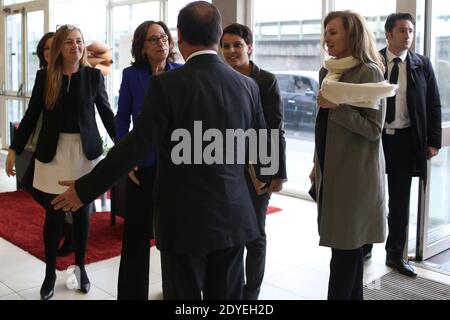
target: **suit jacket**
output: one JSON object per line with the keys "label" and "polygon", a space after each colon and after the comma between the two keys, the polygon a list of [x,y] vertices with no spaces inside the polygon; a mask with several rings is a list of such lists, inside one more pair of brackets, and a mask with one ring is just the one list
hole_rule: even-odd
{"label": "suit jacket", "polygon": [[[442,128],[441,119],[441,106],[439,92],[431,62],[427,57],[408,51],[407,58],[407,106],[410,115],[417,161],[416,162],[416,170],[415,175],[421,177],[425,182],[427,179],[427,167],[426,148],[429,146],[441,149],[441,143]],[[383,48],[380,52],[387,62],[386,53],[387,48]]]}
{"label": "suit jacket", "polygon": [[[119,140],[125,136],[129,131],[131,121],[132,119],[134,127],[140,112],[151,74],[150,69],[145,67],[139,67],[131,66],[124,69],[119,93],[118,108],[116,116],[117,138]],[[154,166],[156,159],[156,153],[152,150],[147,158],[142,165],[147,166]],[[167,64],[167,71],[181,66],[180,64],[169,62]]]}
{"label": "suit jacket", "polygon": [[[140,117],[132,131],[124,137],[90,173],[76,181],[75,186],[78,195],[84,203],[90,202],[131,169],[153,147],[157,153],[157,175],[154,188],[155,230],[156,242],[159,249],[179,254],[200,253],[241,245],[259,236],[255,213],[245,178],[245,164],[174,164],[172,157],[173,147],[179,145],[179,141],[172,141],[172,135],[176,129],[184,129],[193,140],[201,139],[202,132],[194,132],[194,121],[202,121],[203,130],[214,128],[218,130],[225,136],[226,129],[256,129],[265,128],[258,87],[254,81],[240,74],[224,63],[215,54],[203,54],[191,58],[183,67],[151,77]],[[202,144],[186,139],[191,148],[202,148]],[[191,160],[202,153],[192,152]],[[203,142],[203,148],[210,143]]]}
{"label": "suit jacket", "polygon": [[[99,133],[95,117],[94,102],[96,106],[103,123],[110,137],[115,140],[115,130],[114,115],[110,107],[104,83],[104,78],[101,74],[100,70],[88,67],[80,67],[79,71],[80,75],[80,86],[75,90],[79,90],[78,113],[78,121],[83,150],[87,159],[92,160],[98,158],[103,152],[103,143]],[[20,124],[14,140],[10,148],[15,150],[17,154],[21,154],[28,140],[36,125],[40,113],[43,112],[42,128],[39,134],[35,154],[37,159],[44,163],[51,162],[55,155],[62,122],[62,106],[57,103],[53,110],[49,110],[45,107],[44,100],[44,94],[47,70],[39,70],[36,76],[36,80],[33,89],[28,108]]]}
{"label": "suit jacket", "polygon": [[255,80],[259,87],[261,98],[261,103],[267,128],[274,129],[278,129],[280,134],[279,137],[279,153],[278,157],[279,161],[279,171],[272,177],[278,179],[287,180],[286,165],[286,144],[284,135],[283,120],[283,105],[276,77],[271,73],[259,68],[254,62],[251,62],[252,66],[252,70],[250,77]]}

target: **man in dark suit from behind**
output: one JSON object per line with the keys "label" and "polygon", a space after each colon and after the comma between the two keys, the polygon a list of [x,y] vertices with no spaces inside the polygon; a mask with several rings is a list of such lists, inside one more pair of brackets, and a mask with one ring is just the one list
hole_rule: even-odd
{"label": "man in dark suit from behind", "polygon": [[[221,36],[221,16],[213,5],[203,1],[189,3],[180,12],[178,18],[178,42],[180,51],[187,62],[182,68],[151,77],[139,120],[133,130],[116,145],[91,173],[74,182],[62,182],[66,185],[71,185],[67,192],[56,198],[53,204],[66,210],[73,210],[82,203],[87,203],[106,190],[119,178],[128,172],[152,146],[157,152],[157,174],[154,191],[156,244],[161,253],[161,262],[164,299],[242,299],[244,243],[259,237],[259,233],[250,194],[244,176],[245,164],[222,162],[207,164],[205,160],[198,162],[198,158],[204,155],[201,149],[205,146],[205,141],[200,141],[200,154],[196,138],[200,122],[203,130],[212,129],[226,137],[226,129],[243,130],[266,128],[264,120],[257,86],[250,78],[244,77],[221,61],[217,54],[219,40]],[[177,164],[172,156],[177,146],[173,136],[180,133],[180,129],[191,137],[192,155],[182,154],[183,159],[189,158],[187,162]],[[230,151],[225,147],[224,156]]]}
{"label": "man in dark suit from behind", "polygon": [[[382,136],[386,162],[389,196],[389,209],[388,222],[389,232],[386,244],[386,264],[403,274],[410,277],[415,277],[416,273],[409,263],[402,257],[407,239],[407,231],[409,223],[410,191],[413,176],[417,176],[426,183],[427,179],[427,161],[438,154],[441,144],[441,106],[438,88],[431,62],[428,58],[413,52],[409,50],[414,40],[415,20],[409,13],[395,13],[389,15],[385,24],[385,29],[388,46],[379,52],[385,57],[386,67],[385,78],[399,85],[396,97],[388,98],[387,107],[386,121]],[[366,253],[370,256],[371,246],[365,246]]]}

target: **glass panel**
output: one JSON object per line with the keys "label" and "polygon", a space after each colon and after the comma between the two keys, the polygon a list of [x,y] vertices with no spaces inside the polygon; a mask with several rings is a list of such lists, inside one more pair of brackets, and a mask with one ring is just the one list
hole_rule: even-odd
{"label": "glass panel", "polygon": [[[416,249],[417,228],[418,214],[418,209],[419,187],[419,178],[413,177],[411,186],[409,216],[408,239],[408,253],[414,253]],[[386,185],[386,199],[388,199],[388,193],[387,182]]]}
{"label": "glass panel", "polygon": [[160,2],[149,2],[147,3],[143,3],[113,7],[113,15],[112,19],[113,23],[113,28],[112,32],[113,36],[113,61],[114,61],[112,74],[114,102],[112,106],[115,110],[117,107],[118,97],[122,74],[122,70],[130,65],[132,59],[131,54],[131,43],[134,32],[137,26],[143,22],[149,20],[160,20]]}
{"label": "glass panel", "polygon": [[374,0],[361,0],[357,1],[351,0],[335,0],[335,10],[345,10],[350,9],[359,13],[365,17],[370,28],[375,34],[378,48],[380,49],[385,48],[386,44],[384,26],[387,16],[392,13],[396,12],[396,0],[378,0],[374,6]]}
{"label": "glass panel", "polygon": [[431,59],[435,69],[437,81],[441,97],[442,111],[442,121],[445,122],[450,121],[450,7],[448,6],[448,2],[441,0],[433,0],[432,17],[431,52]]}
{"label": "glass panel", "polygon": [[3,0],[3,5],[7,6],[8,5],[22,3],[29,2],[33,0]]}
{"label": "glass panel", "polygon": [[11,91],[18,91],[20,84],[23,82],[22,75],[22,18],[21,14],[15,14],[6,16],[6,90]]}
{"label": "glass panel", "polygon": [[450,167],[450,147],[446,147],[441,150],[438,156],[434,157],[431,162],[432,166],[430,180],[429,218],[428,223],[428,238],[427,245],[430,245],[440,240],[444,237],[450,236]]}
{"label": "glass panel", "polygon": [[314,137],[314,126],[316,111],[316,97],[318,89],[318,72],[321,66],[320,46],[322,1],[294,0],[278,0],[275,6],[272,1],[266,0],[254,1],[254,61],[261,67],[274,73],[278,79],[284,106],[284,123],[286,134],[288,182],[284,186],[284,190],[297,193],[306,193],[310,186],[310,182],[308,176],[313,165]]}
{"label": "glass panel", "polygon": [[[7,115],[6,122],[9,128],[10,123],[20,122],[24,114],[23,101],[24,100],[19,100],[7,99],[6,101],[6,105]],[[7,140],[9,144],[10,142],[10,132],[8,129],[7,136]]]}
{"label": "glass panel", "polygon": [[[450,205],[449,201],[450,179],[450,148],[443,138],[443,144],[446,143],[445,147],[441,149],[440,153],[431,160],[430,186],[428,204],[429,202],[428,215],[427,234],[425,246],[431,251],[436,253],[448,248],[444,239],[450,238]],[[433,0],[432,5],[431,38],[430,58],[433,64],[441,98],[442,112],[442,122],[450,122],[450,30],[450,9],[447,2],[440,0]],[[443,130],[443,137],[448,133],[448,128]]]}
{"label": "glass panel", "polygon": [[[180,10],[187,4],[193,1],[191,0],[169,0],[168,3],[168,19],[167,23],[173,38],[176,44],[177,35],[177,31],[176,29],[177,23],[177,17]],[[207,2],[211,3],[211,0],[206,0]]]}
{"label": "glass panel", "polygon": [[415,42],[414,46],[415,52],[423,55],[424,53],[424,45],[425,24],[425,0],[416,0],[416,19]]}
{"label": "glass panel", "polygon": [[36,51],[37,45],[39,41],[44,34],[44,11],[36,11],[27,13],[27,64],[28,68],[27,79],[27,93],[30,95],[34,84],[36,73],[39,67],[39,60]]}
{"label": "glass panel", "polygon": [[107,0],[93,0],[65,1],[59,0],[57,1],[50,1],[53,6],[52,12],[56,13],[52,16],[54,25],[50,27],[50,31],[55,31],[58,26],[64,24],[73,24],[79,27],[82,32],[87,45],[96,40],[106,42],[106,8]]}

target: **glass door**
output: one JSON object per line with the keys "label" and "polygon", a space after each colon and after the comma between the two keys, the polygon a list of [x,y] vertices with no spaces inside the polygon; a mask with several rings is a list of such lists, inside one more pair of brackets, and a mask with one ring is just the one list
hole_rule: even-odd
{"label": "glass door", "polygon": [[443,126],[443,144],[438,156],[432,159],[429,165],[430,175],[426,190],[424,205],[425,213],[419,221],[418,226],[416,253],[416,260],[425,260],[450,248],[450,205],[449,201],[450,197],[450,123]]}
{"label": "glass door", "polygon": [[443,0],[433,0],[430,5],[431,9],[431,32],[429,54],[436,76],[441,98],[443,130],[442,131],[442,148],[437,156],[432,159],[429,164],[429,178],[423,203],[423,210],[424,214],[419,218],[418,223],[416,246],[416,260],[425,260],[437,254],[450,248],[450,127],[450,19],[450,9],[447,2]]}
{"label": "glass door", "polygon": [[2,46],[5,52],[4,59],[0,64],[4,66],[4,73],[0,75],[0,116],[1,126],[0,137],[1,143],[0,147],[4,148],[10,145],[10,133],[11,123],[19,122],[23,115],[33,88],[36,72],[39,66],[39,62],[36,52],[36,48],[40,39],[44,34],[46,10],[44,2],[39,1],[22,4],[18,4],[3,8],[3,16],[0,22],[5,26],[4,31],[1,35]]}
{"label": "glass door", "polygon": [[112,37],[111,41],[113,48],[113,59],[115,62],[112,67],[112,92],[113,100],[112,107],[116,110],[118,102],[118,98],[123,69],[129,66],[132,59],[131,54],[131,48],[133,35],[136,28],[145,21],[150,20],[157,21],[161,19],[160,1],[149,1],[145,2],[139,1],[129,1],[124,4],[119,3],[113,5],[112,12],[112,17],[110,27],[112,31]]}

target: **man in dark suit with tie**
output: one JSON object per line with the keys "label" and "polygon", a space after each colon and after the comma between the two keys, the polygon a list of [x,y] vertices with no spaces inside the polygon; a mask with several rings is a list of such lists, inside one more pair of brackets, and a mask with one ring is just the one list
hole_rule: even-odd
{"label": "man in dark suit with tie", "polygon": [[[244,130],[265,128],[264,120],[257,86],[250,78],[244,77],[221,61],[217,54],[219,40],[221,36],[221,16],[213,5],[203,1],[197,1],[189,4],[180,11],[178,18],[178,42],[180,51],[187,62],[183,67],[151,77],[140,117],[134,129],[116,145],[91,173],[74,182],[64,182],[71,186],[67,192],[56,198],[53,205],[72,211],[82,203],[87,203],[106,190],[119,178],[131,170],[152,146],[157,152],[157,174],[154,191],[156,244],[161,253],[163,291],[164,299],[241,299],[243,279],[243,252],[245,243],[258,237],[259,233],[250,194],[244,177],[245,165],[230,161],[228,145],[216,150],[216,156],[220,153],[228,159],[207,165],[204,156],[206,152],[205,145],[211,138],[198,142],[198,135],[204,135],[198,128],[211,129],[225,137],[228,130]],[[184,140],[193,151],[174,152],[177,146],[176,137],[187,133],[191,138]],[[188,160],[180,164],[179,157]]]}
{"label": "man in dark suit with tie", "polygon": [[[396,13],[388,16],[385,26],[386,37],[388,42],[388,47],[380,51],[386,62],[386,79],[399,85],[396,96],[387,99],[387,109],[385,127],[383,133],[383,142],[388,180],[389,200],[389,213],[388,220],[389,232],[386,244],[386,264],[403,274],[410,277],[415,277],[416,273],[407,261],[402,258],[407,236],[409,221],[410,191],[413,176],[419,176],[426,184],[427,178],[427,161],[438,154],[441,144],[441,107],[438,89],[430,59],[409,50],[414,39],[415,19],[408,13]],[[365,251],[371,254],[367,246]]]}

